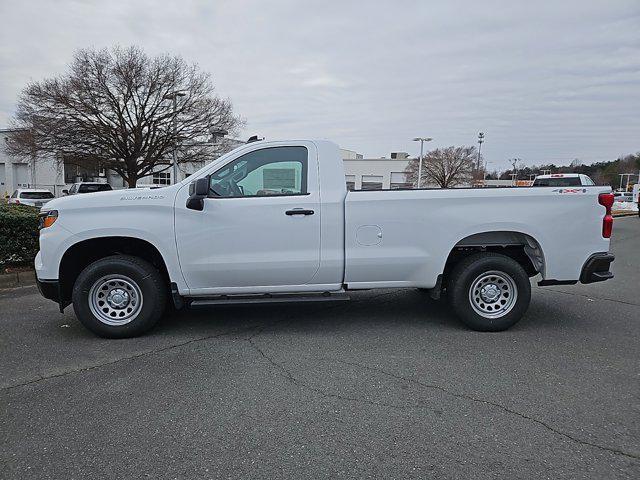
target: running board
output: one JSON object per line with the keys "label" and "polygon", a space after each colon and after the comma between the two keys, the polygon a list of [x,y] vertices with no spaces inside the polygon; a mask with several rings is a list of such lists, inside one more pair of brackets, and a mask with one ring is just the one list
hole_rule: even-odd
{"label": "running board", "polygon": [[349,295],[345,292],[325,292],[318,294],[270,294],[248,295],[224,295],[209,297],[192,297],[192,299],[187,299],[190,307],[194,307],[214,305],[249,304],[283,303],[304,302],[341,301],[345,301],[350,299]]}

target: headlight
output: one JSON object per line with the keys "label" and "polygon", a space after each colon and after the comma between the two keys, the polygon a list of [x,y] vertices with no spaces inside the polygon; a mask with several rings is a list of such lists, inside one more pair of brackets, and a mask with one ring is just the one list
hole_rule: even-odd
{"label": "headlight", "polygon": [[58,217],[58,210],[48,210],[50,211],[41,212],[39,215],[38,229],[40,230],[44,228],[48,228],[54,224]]}

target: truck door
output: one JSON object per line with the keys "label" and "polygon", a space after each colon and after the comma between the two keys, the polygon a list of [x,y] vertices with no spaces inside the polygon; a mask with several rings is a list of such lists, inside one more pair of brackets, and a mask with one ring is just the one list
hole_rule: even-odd
{"label": "truck door", "polygon": [[186,196],[179,194],[176,200],[176,238],[180,265],[186,282],[192,293],[204,293],[237,289],[241,291],[267,291],[270,287],[304,285],[311,282],[319,267],[320,259],[320,200],[316,148],[310,143],[305,145],[258,148],[242,155],[221,166],[209,176],[209,197],[205,199],[203,211],[187,209],[185,205]]}

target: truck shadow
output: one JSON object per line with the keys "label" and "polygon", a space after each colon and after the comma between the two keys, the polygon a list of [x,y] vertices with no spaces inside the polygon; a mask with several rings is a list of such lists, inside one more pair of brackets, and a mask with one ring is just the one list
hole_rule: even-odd
{"label": "truck shadow", "polygon": [[[145,337],[181,335],[212,336],[231,334],[248,335],[252,332],[265,331],[293,334],[325,334],[369,330],[391,334],[415,328],[434,332],[443,331],[467,332],[478,335],[497,335],[501,334],[472,332],[457,319],[446,298],[437,301],[430,298],[429,293],[415,289],[394,289],[390,290],[362,291],[352,292],[350,301],[310,303],[256,304],[219,305],[168,312]],[[579,328],[579,318],[556,304],[534,296],[528,311],[520,322],[508,331],[519,332],[535,329],[540,331]],[[64,332],[67,336],[90,337],[94,336],[80,325],[72,311],[67,311],[63,320],[70,328]]]}
{"label": "truck shadow", "polygon": [[245,305],[221,305],[183,310],[166,315],[155,329],[165,334],[174,330],[190,329],[205,332],[213,328],[233,329],[266,328],[301,333],[327,332],[358,328],[382,327],[386,329],[403,328],[414,326],[442,329],[462,330],[466,328],[456,318],[445,299],[434,301],[426,292],[415,289],[384,290],[352,292],[350,301],[307,303],[261,304]]}

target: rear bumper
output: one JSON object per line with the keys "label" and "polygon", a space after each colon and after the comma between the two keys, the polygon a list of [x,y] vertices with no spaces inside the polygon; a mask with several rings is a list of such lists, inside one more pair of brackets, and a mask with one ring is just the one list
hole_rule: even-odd
{"label": "rear bumper", "polygon": [[614,261],[615,257],[612,253],[597,253],[590,256],[583,266],[580,277],[580,282],[586,284],[604,281],[613,278],[614,274],[610,270],[610,264]]}
{"label": "rear bumper", "polygon": [[[610,270],[610,265],[616,257],[611,253],[602,252],[591,255],[583,265],[579,281],[584,284],[599,282],[613,278],[614,274]],[[538,282],[538,286],[567,285],[572,285],[578,283],[578,280],[564,280],[546,279]]]}

